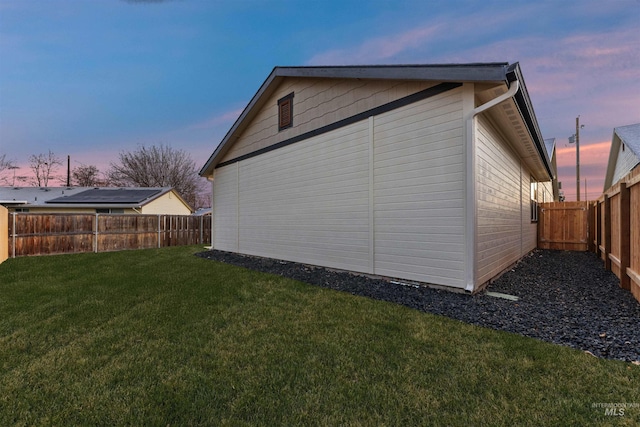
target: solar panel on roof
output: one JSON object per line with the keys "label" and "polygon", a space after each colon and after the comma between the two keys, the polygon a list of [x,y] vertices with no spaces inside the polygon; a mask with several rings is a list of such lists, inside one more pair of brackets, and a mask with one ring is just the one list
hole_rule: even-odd
{"label": "solar panel on roof", "polygon": [[163,190],[157,189],[91,189],[69,196],[61,197],[47,201],[47,203],[71,203],[94,204],[133,204],[140,203],[153,196],[158,194]]}

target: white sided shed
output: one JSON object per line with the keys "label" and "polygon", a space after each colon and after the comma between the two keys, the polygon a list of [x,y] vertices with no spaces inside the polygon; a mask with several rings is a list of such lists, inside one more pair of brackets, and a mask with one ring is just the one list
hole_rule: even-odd
{"label": "white sided shed", "polygon": [[213,181],[213,249],[286,260],[475,291],[536,247],[537,202],[554,200],[550,181],[554,175],[518,64],[494,63],[486,64],[391,66],[275,67],[199,173]]}

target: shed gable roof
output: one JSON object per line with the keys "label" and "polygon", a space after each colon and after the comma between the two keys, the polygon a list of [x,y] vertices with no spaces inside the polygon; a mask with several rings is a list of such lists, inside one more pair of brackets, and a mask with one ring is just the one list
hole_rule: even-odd
{"label": "shed gable roof", "polygon": [[407,80],[445,82],[501,83],[509,86],[512,81],[519,81],[520,87],[514,98],[514,102],[533,142],[537,155],[541,161],[542,168],[549,177],[553,176],[548,155],[544,143],[518,63],[511,64],[503,63],[438,64],[422,65],[333,66],[323,67],[275,67],[227,133],[200,171],[200,176],[212,176],[214,169],[237,139],[284,79],[289,77],[302,78],[362,79]]}

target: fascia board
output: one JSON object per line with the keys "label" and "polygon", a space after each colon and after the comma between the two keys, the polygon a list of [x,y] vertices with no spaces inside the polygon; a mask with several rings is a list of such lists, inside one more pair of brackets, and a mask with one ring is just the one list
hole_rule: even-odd
{"label": "fascia board", "polygon": [[485,82],[504,82],[507,63],[489,63],[479,64],[452,64],[418,65],[354,66],[314,67],[279,67],[278,74],[282,76],[295,77],[336,78],[363,79],[419,80],[430,80],[448,82],[456,81]]}
{"label": "fascia board", "polygon": [[516,79],[519,80],[520,88],[514,97],[515,103],[526,126],[539,156],[543,163],[548,175],[550,181],[554,178],[550,159],[546,151],[543,138],[532,105],[521,70],[518,63],[514,63],[508,67],[507,74],[507,80],[510,82]]}
{"label": "fascia board", "polygon": [[266,95],[274,90],[272,84],[278,77],[278,67],[275,67],[267,78],[236,120],[230,129],[201,169],[199,175],[204,177],[212,175],[216,163],[226,152],[233,141],[233,137],[236,133],[243,125],[248,117],[255,108]]}

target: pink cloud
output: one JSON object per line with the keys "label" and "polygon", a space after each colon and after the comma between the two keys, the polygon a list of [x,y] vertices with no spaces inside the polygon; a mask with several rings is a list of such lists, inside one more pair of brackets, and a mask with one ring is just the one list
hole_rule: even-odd
{"label": "pink cloud", "polygon": [[[604,180],[611,141],[604,141],[595,143],[580,145],[580,154],[581,200],[585,199],[585,178],[588,192],[588,199],[593,200],[599,197],[603,190]],[[556,151],[558,168],[558,180],[562,183],[562,187],[567,201],[576,200],[576,150],[575,145],[568,145],[566,146],[557,147]]]}
{"label": "pink cloud", "polygon": [[187,128],[191,130],[204,129],[208,129],[217,127],[223,125],[230,127],[233,122],[239,117],[243,110],[242,108],[236,109],[220,114],[215,115],[206,120],[192,125]]}
{"label": "pink cloud", "polygon": [[406,50],[414,48],[426,43],[443,29],[441,24],[436,24],[429,26],[415,28],[411,30],[387,37],[378,37],[366,41],[359,46],[351,48],[331,50],[315,55],[307,62],[312,65],[326,64],[337,65],[365,63],[373,63],[388,59]]}

